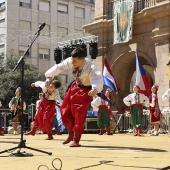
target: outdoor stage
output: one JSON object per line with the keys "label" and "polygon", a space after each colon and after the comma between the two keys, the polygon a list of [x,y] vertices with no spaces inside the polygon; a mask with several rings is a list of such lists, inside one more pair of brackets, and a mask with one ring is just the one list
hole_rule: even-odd
{"label": "outdoor stage", "polygon": [[[24,136],[24,139],[26,139],[26,146],[42,150],[49,152],[52,152],[52,156],[42,153],[23,148],[20,152],[26,151],[26,153],[31,153],[35,156],[31,157],[11,157],[7,156],[11,153],[4,153],[0,154],[0,170],[37,170],[40,165],[45,165],[51,170],[56,169],[52,167],[52,162],[55,158],[59,158],[62,162],[62,170],[78,170],[82,169],[95,170],[119,170],[130,169],[128,170],[138,169],[142,170],[157,169],[165,167],[170,166],[170,139],[168,134],[161,134],[157,137],[152,137],[147,134],[143,137],[136,137],[131,134],[115,134],[112,136],[108,136],[106,135],[100,136],[97,134],[83,134],[81,143],[82,147],[78,148],[70,148],[69,145],[63,145],[62,142],[67,137],[66,133],[60,136],[54,135],[54,140],[49,141],[43,140],[48,136],[45,134],[38,134],[34,136]],[[0,136],[0,152],[4,150],[12,148],[18,146],[20,139],[20,135],[14,135],[8,134],[4,136]],[[54,164],[57,170],[60,168],[60,162],[55,159]],[[49,170],[44,167],[40,167],[39,170]],[[107,163],[103,161],[111,161]]]}

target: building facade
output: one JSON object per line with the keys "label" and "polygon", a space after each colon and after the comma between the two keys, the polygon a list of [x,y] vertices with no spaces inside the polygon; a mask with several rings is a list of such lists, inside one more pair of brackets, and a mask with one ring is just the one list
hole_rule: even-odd
{"label": "building facade", "polygon": [[[55,64],[54,57],[54,49],[56,48],[59,41],[63,41],[65,37],[69,35],[73,37],[75,35],[83,32],[82,25],[90,23],[94,20],[94,0],[0,0],[0,58],[2,62],[2,60],[12,56],[22,56],[27,49],[40,24],[44,23],[46,24],[36,41],[32,45],[27,62],[35,65],[40,71],[44,71],[48,70],[51,66]],[[67,75],[67,71],[63,74]]]}
{"label": "building facade", "polygon": [[126,43],[117,44],[113,45],[113,12],[114,0],[95,0],[95,18],[93,23],[82,26],[85,32],[98,36],[98,46],[100,47],[99,54],[98,63],[103,63],[103,59],[106,58],[109,62],[112,72],[117,82],[120,89],[120,95],[113,94],[114,101],[117,106],[123,106],[123,98],[129,94],[132,90],[133,79],[135,71],[135,51],[130,47],[136,44],[137,48],[137,53],[149,77],[152,84],[156,83],[159,85],[159,89],[158,93],[160,106],[163,107],[169,107],[169,102],[166,103],[162,101],[161,97],[164,92],[169,88],[168,69],[166,63],[168,62],[170,53],[170,4],[169,0],[139,0],[135,1],[134,7],[133,24],[133,35],[132,40]]}

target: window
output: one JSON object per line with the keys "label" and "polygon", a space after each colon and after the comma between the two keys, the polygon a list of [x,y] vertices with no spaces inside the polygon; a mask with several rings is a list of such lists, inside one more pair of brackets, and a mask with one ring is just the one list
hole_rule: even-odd
{"label": "window", "polygon": [[[28,48],[28,47],[23,46],[19,46],[19,56],[23,56],[24,54]],[[31,52],[29,52],[28,57],[31,57]]]}
{"label": "window", "polygon": [[84,8],[76,7],[75,8],[75,17],[84,19],[85,17],[85,9]]}
{"label": "window", "polygon": [[23,30],[30,30],[31,28],[31,22],[27,21],[20,21],[20,29]]}
{"label": "window", "polygon": [[57,30],[59,31],[57,31],[59,35],[66,36],[68,35],[68,28],[62,27],[58,27]]}
{"label": "window", "polygon": [[40,0],[39,3],[39,10],[49,12],[50,10],[50,3],[51,2],[47,1]]}
{"label": "window", "polygon": [[39,49],[39,58],[43,60],[50,60],[50,50],[48,49]]}
{"label": "window", "polygon": [[0,59],[4,59],[5,46],[4,45],[0,45]]}
{"label": "window", "polygon": [[95,11],[93,9],[91,12],[91,21],[94,21],[95,13]]}
{"label": "window", "polygon": [[67,15],[68,11],[68,5],[64,4],[62,4],[58,3],[58,12],[62,13],[66,13]]}
{"label": "window", "polygon": [[85,2],[93,3],[94,5],[95,1],[96,0],[82,0]]}
{"label": "window", "polygon": [[0,35],[5,34],[5,19],[1,19],[3,20],[0,20]]}
{"label": "window", "polygon": [[95,4],[95,0],[90,0],[90,4],[91,3]]}
{"label": "window", "polygon": [[20,0],[20,7],[29,8],[31,8],[31,0]]}

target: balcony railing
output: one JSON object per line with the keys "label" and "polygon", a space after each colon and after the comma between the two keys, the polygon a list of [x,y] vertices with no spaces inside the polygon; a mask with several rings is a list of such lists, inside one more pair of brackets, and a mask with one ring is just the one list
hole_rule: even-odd
{"label": "balcony railing", "polygon": [[[134,13],[137,13],[141,11],[145,8],[148,8],[156,5],[156,0],[135,0],[134,5]],[[106,6],[107,15],[107,19],[112,19],[114,16],[114,7],[113,9],[114,5],[114,1],[112,0],[108,0],[108,4]]]}

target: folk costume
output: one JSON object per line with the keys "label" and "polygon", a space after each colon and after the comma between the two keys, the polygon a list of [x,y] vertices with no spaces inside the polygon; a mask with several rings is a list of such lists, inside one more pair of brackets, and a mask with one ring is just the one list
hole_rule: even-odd
{"label": "folk costume", "polygon": [[108,107],[108,102],[104,100],[104,97],[102,97],[103,95],[101,94],[101,97],[97,97],[91,102],[91,106],[94,108],[98,108],[97,124],[100,129],[100,131],[99,135],[103,135],[104,134],[104,130],[106,127],[107,135],[112,135],[110,131],[110,121],[111,113],[109,108]]}
{"label": "folk costume", "polygon": [[153,94],[153,93],[149,96],[149,100],[150,106],[149,106],[151,117],[151,121],[152,123],[156,122],[160,122],[160,118],[161,114],[158,103],[158,99],[157,94]]}
{"label": "folk costume", "polygon": [[[17,96],[13,97],[9,103],[9,106],[11,114],[10,123],[13,127],[14,129],[14,133],[12,134],[16,135],[18,134],[17,130],[18,126],[21,113],[22,106],[21,93],[19,96],[15,95]],[[23,102],[24,106],[23,105],[23,110],[27,109],[26,108],[26,104],[27,103]],[[21,89],[17,89],[16,91],[19,91],[17,90],[21,91]]]}
{"label": "folk costume", "polygon": [[137,134],[134,136],[144,136],[142,135],[141,134],[141,129],[145,124],[145,122],[143,112],[143,105],[147,106],[149,105],[149,101],[148,96],[147,98],[144,94],[138,93],[134,93],[130,94],[126,97],[123,100],[124,104],[130,107],[130,123],[136,128]]}
{"label": "folk costume", "polygon": [[116,124],[116,120],[113,113],[112,112],[113,101],[111,95],[111,91],[113,91],[109,88],[107,88],[105,94],[105,95],[107,98],[109,102],[108,103],[108,107],[110,115],[110,130],[112,131],[113,130],[114,132]]}
{"label": "folk costume", "polygon": [[13,97],[9,104],[9,108],[11,108],[10,113],[11,111],[11,123],[14,122],[18,122],[19,121],[19,117],[21,113],[21,107],[22,109],[21,103],[22,105],[21,100],[21,95],[20,97],[14,96],[16,97]]}
{"label": "folk costume", "polygon": [[[154,134],[153,132],[152,136],[158,136],[158,132],[160,121],[161,116],[161,112],[159,108],[157,93],[157,91],[159,87],[157,84],[156,84],[151,87],[156,89],[156,90],[155,94],[153,91],[152,93],[149,97],[149,103],[150,103],[149,107],[151,118],[151,123],[155,124],[154,125]],[[158,126],[156,129],[155,126]]]}
{"label": "folk costume", "polygon": [[[39,100],[36,101],[36,112],[34,118],[34,120],[36,119],[35,118],[37,114],[38,110],[43,98],[43,93],[39,93]],[[38,133],[39,134],[43,134],[43,131],[41,129],[37,129]],[[31,127],[32,129],[34,125],[34,121],[32,122],[31,123]]]}
{"label": "folk costume", "polygon": [[84,126],[88,107],[92,99],[92,97],[88,95],[88,94],[91,89],[96,91],[99,92],[102,90],[103,86],[103,78],[100,71],[97,70],[97,69],[91,60],[87,58],[84,58],[84,64],[82,68],[74,68],[72,63],[72,59],[71,57],[64,60],[64,61],[59,64],[54,65],[53,67],[48,70],[45,74],[46,77],[53,77],[59,74],[63,71],[67,69],[68,69],[72,70],[72,74],[74,77],[75,81],[71,84],[67,90],[61,106],[60,108],[62,120],[64,126],[67,127],[68,132],[68,136],[67,140],[62,143],[66,144],[73,140],[74,140],[70,147],[76,147],[80,146],[79,142],[84,131]]}
{"label": "folk costume", "polygon": [[43,98],[40,104],[36,115],[35,118],[32,130],[29,132],[25,133],[25,135],[35,135],[37,129],[41,129],[43,132],[47,132],[48,136],[49,137],[45,139],[47,140],[51,140],[53,139],[52,134],[52,122],[54,118],[54,116],[56,112],[56,100],[61,100],[58,89],[54,90],[56,91],[50,92],[45,86],[45,82],[40,81],[36,81],[38,82],[35,82],[35,87],[41,87],[44,94],[43,93]]}

